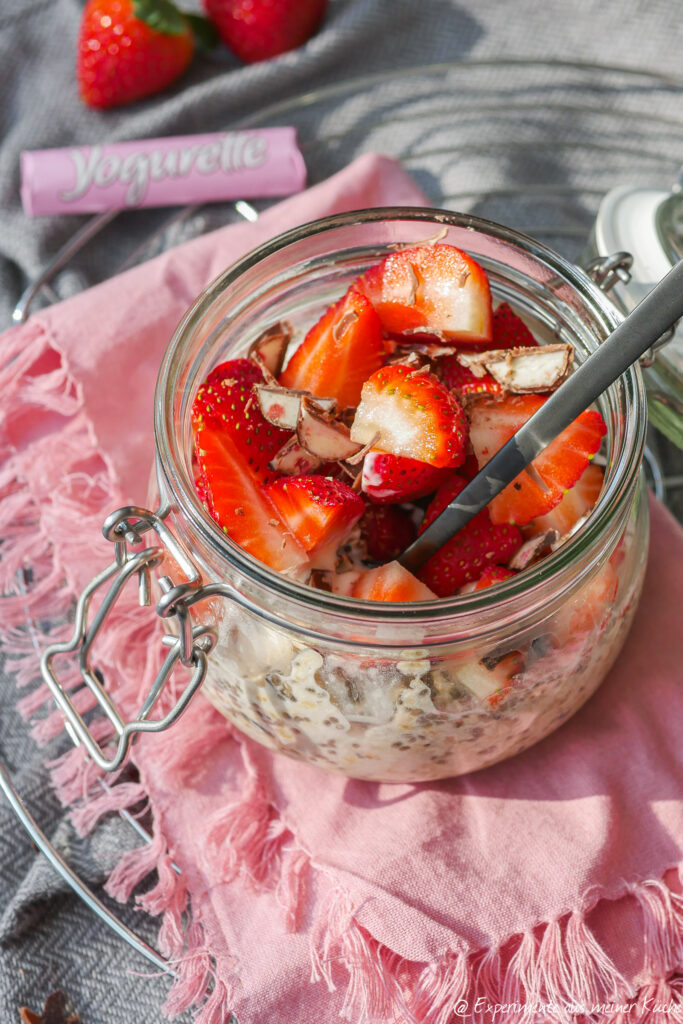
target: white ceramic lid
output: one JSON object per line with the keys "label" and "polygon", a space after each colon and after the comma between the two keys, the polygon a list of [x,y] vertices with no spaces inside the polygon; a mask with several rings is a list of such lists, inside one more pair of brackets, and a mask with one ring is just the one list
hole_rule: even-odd
{"label": "white ceramic lid", "polygon": [[[629,312],[670,269],[672,264],[663,247],[657,230],[656,215],[661,204],[670,197],[671,193],[660,189],[627,186],[612,189],[601,202],[595,226],[595,243],[598,254],[605,255],[625,250],[633,255],[632,277],[627,286],[620,282],[614,286],[613,295]],[[683,325],[679,324],[674,337],[657,355],[680,379],[683,388]]]}

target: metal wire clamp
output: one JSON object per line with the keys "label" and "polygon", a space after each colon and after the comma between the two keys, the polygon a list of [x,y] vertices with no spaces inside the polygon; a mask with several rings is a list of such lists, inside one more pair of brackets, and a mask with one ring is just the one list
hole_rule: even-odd
{"label": "metal wire clamp", "polygon": [[[618,284],[627,286],[631,280],[631,269],[633,265],[633,257],[629,252],[620,251],[607,256],[599,256],[584,264],[584,270],[603,292],[608,293]],[[676,329],[675,325],[660,336],[657,340],[638,361],[642,367],[649,367],[653,365],[657,352],[673,338]]]}
{"label": "metal wire clamp", "polygon": [[[121,766],[136,735],[145,732],[161,732],[170,726],[182,713],[205,677],[208,655],[216,643],[216,631],[205,624],[193,625],[189,607],[202,597],[202,577],[187,551],[164,522],[169,509],[155,512],[129,505],[110,514],[103,525],[103,535],[115,544],[115,560],[85,587],[77,603],[73,634],[69,640],[48,646],[41,659],[41,673],[65,719],[66,729],[75,744],[82,745],[103,771],[113,771]],[[138,579],[138,599],[141,606],[150,604],[150,571],[161,564],[168,553],[187,579],[175,585],[167,574],[158,580],[162,595],[155,608],[161,618],[175,618],[179,635],[165,634],[161,641],[168,651],[141,708],[132,721],[125,721],[106,690],[102,673],[91,661],[91,652],[94,641],[125,585],[135,575]],[[103,746],[96,740],[54,671],[53,662],[56,656],[78,652],[78,665],[84,684],[90,689],[114,730],[114,737]],[[190,679],[171,709],[159,719],[149,719],[177,662],[192,671]],[[90,605],[95,593],[109,584],[96,614],[89,620]],[[160,543],[140,549],[143,535],[151,529]]]}

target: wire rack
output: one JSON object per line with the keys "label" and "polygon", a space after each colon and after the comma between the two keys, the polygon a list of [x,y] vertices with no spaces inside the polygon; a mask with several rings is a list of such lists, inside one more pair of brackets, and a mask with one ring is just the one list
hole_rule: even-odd
{"label": "wire rack", "polygon": [[[669,190],[683,162],[683,81],[654,72],[590,64],[519,60],[465,61],[366,76],[274,105],[229,128],[296,125],[312,184],[322,180],[363,152],[378,151],[400,159],[435,206],[469,212],[504,223],[542,240],[573,261],[580,261],[603,194],[617,185],[642,184]],[[255,220],[266,204],[238,202],[172,211],[111,212],[90,218],[17,299],[14,320],[21,322],[32,310],[62,297],[64,274],[90,284],[98,250],[125,239],[132,217],[144,218],[145,238],[124,255],[113,272],[123,270],[174,245],[242,217]],[[7,770],[0,762],[0,787],[21,824],[58,873],[113,932],[159,969],[173,975],[171,967],[148,940],[126,922],[126,908],[118,908],[87,884],[50,842]],[[667,473],[651,450],[650,475],[659,497],[671,497],[683,484],[681,470]],[[143,843],[152,840],[143,825],[125,811],[124,818]],[[650,448],[661,446],[655,437]]]}

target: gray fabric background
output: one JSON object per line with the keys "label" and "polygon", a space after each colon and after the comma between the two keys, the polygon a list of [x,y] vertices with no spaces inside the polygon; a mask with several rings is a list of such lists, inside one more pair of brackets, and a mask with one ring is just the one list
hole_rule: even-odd
{"label": "gray fabric background", "polygon": [[[477,5],[435,0],[332,0],[322,31],[305,48],[267,64],[245,68],[223,48],[198,60],[189,74],[169,92],[126,109],[104,113],[87,110],[77,99],[73,71],[74,43],[82,4],[77,0],[0,0],[0,326],[9,325],[11,310],[23,288],[82,222],[74,218],[25,219],[18,201],[19,155],[21,149],[220,129],[257,114],[265,106],[323,86],[381,70],[396,72],[381,103],[411,111],[402,124],[386,133],[368,126],[379,100],[375,89],[302,118],[313,179],[322,177],[368,145],[401,154],[435,202],[476,186],[482,174],[498,185],[565,181],[586,192],[586,199],[567,199],[565,222],[589,228],[600,190],[628,181],[669,185],[683,156],[681,89],[653,80],[624,76],[620,95],[602,93],[599,76],[587,69],[570,74],[551,69],[529,89],[522,75],[487,78],[485,89],[502,107],[463,131],[495,140],[527,130],[530,144],[557,128],[559,145],[501,161],[499,152],[455,164],[439,157],[437,144],[429,161],[422,159],[420,100],[428,104],[432,79],[402,80],[399,69],[465,58],[526,57],[559,61],[599,62],[682,75],[683,11],[680,0],[590,0],[586,2],[481,0]],[[161,1006],[169,984],[165,978],[140,979],[149,966],[104,928],[36,852],[0,796],[0,1022],[14,1024],[23,1002],[37,1010],[51,989],[62,987],[86,1024],[120,1024],[162,1021]],[[58,808],[24,724],[13,710],[15,694],[9,675],[3,682],[0,722],[0,757],[38,821],[80,874],[96,887],[105,875],[112,852],[136,841],[129,828],[117,819],[106,823],[88,843],[79,842]],[[115,271],[141,241],[170,214],[126,214],[54,283],[61,298]],[[533,116],[511,127],[504,108],[510,87],[542,112],[544,91],[560,90],[567,105],[591,98],[599,112],[571,125],[588,148],[579,154],[562,145],[563,129]],[[538,201],[504,209],[492,202],[476,211],[521,226],[543,227],[544,205]],[[232,214],[224,208],[194,216],[165,230],[157,245],[177,241]],[[344,135],[343,143],[314,147],[315,136],[356,125],[364,130]],[[132,909],[125,916],[139,932],[153,938],[154,925]],[[566,236],[566,254],[577,257],[583,243],[579,232]],[[630,115],[629,110],[660,115],[656,126]],[[632,143],[616,160],[603,147]]]}

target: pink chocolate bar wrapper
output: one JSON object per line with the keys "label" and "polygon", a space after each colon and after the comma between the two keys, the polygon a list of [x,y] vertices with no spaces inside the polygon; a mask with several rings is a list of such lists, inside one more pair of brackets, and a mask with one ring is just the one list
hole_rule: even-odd
{"label": "pink chocolate bar wrapper", "polygon": [[30,216],[66,213],[92,213],[115,209],[177,205],[234,199],[285,196],[302,190],[306,180],[306,168],[297,143],[295,129],[289,126],[256,130],[234,131],[45,150],[27,151],[21,154],[21,195],[24,211]]}

